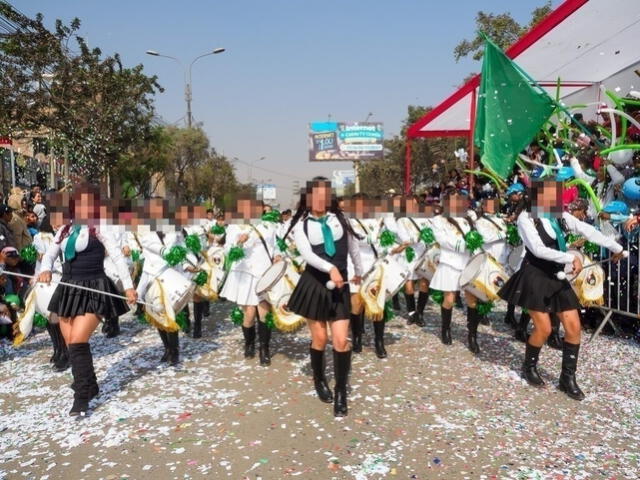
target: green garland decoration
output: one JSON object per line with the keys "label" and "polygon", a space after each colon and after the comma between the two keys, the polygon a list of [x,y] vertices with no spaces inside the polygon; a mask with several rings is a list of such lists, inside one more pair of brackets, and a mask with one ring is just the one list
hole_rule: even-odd
{"label": "green garland decoration", "polygon": [[238,307],[236,306],[232,311],[230,315],[231,321],[232,321],[234,325],[239,326],[243,323],[244,315],[243,311]]}
{"label": "green garland decoration", "polygon": [[230,250],[225,260],[225,270],[229,269],[233,263],[245,257],[245,253],[243,248],[239,246],[233,246]]}
{"label": "green garland decoration", "polygon": [[481,248],[484,244],[484,240],[481,234],[477,230],[472,230],[466,234],[464,238],[467,249],[473,254],[477,250]]}
{"label": "green garland decoration", "polygon": [[507,233],[506,235],[508,244],[512,246],[519,246],[522,242],[518,230],[516,226],[512,224],[508,224],[510,225],[507,225]]}
{"label": "green garland decoration", "polygon": [[46,328],[48,323],[48,321],[46,317],[41,314],[37,312],[34,314],[33,325],[40,328]]}
{"label": "green garland decoration", "polygon": [[428,245],[434,244],[436,240],[432,229],[428,227],[421,229],[420,232],[419,237],[421,241]]}
{"label": "green garland decoration", "polygon": [[202,244],[198,235],[194,234],[189,234],[185,239],[185,244],[188,249],[192,252],[196,254],[200,253],[202,250]]}
{"label": "green garland decoration", "polygon": [[272,211],[262,214],[261,219],[262,221],[267,222],[278,223],[280,220],[280,216],[281,218],[280,212],[276,210],[272,210]]}
{"label": "green garland decoration", "polygon": [[140,250],[132,250],[131,253],[131,257],[133,262],[139,262],[141,258],[141,254]]}
{"label": "green garland decoration", "polygon": [[278,249],[282,252],[288,251],[287,250],[287,245],[284,239],[278,236],[276,236],[276,241]]}
{"label": "green garland decoration", "polygon": [[182,331],[186,331],[188,327],[187,317],[186,312],[182,311],[177,314],[175,318],[176,322]]}
{"label": "green garland decoration", "polygon": [[414,260],[416,255],[413,247],[410,246],[405,249],[405,256],[407,260],[409,263],[413,261]]}
{"label": "green garland decoration", "polygon": [[391,300],[385,302],[383,316],[383,320],[385,323],[390,321],[394,319],[395,318],[395,314]]}
{"label": "green garland decoration", "polygon": [[168,252],[164,254],[163,258],[169,265],[173,267],[184,261],[186,257],[187,253],[186,247],[178,246],[172,246]]}
{"label": "green garland decoration", "polygon": [[265,325],[271,330],[275,329],[275,325],[274,316],[273,312],[269,311],[266,315],[265,320]]}
{"label": "green garland decoration", "polygon": [[207,273],[204,271],[199,271],[196,275],[193,280],[196,285],[201,286],[205,285],[207,283],[208,277]]}
{"label": "green garland decoration", "polygon": [[145,314],[140,314],[136,316],[137,320],[140,324],[146,324],[148,323],[146,318]]}
{"label": "green garland decoration", "polygon": [[430,295],[433,301],[437,304],[441,306],[443,304],[444,298],[444,294],[441,290],[430,289]]}
{"label": "green garland decoration", "polygon": [[493,309],[494,307],[494,303],[490,301],[488,302],[482,302],[478,301],[476,306],[477,312],[479,315],[484,316],[488,315]]}
{"label": "green garland decoration", "polygon": [[385,248],[390,246],[396,243],[396,236],[394,233],[387,229],[386,229],[381,232],[379,241],[381,246]]}
{"label": "green garland decoration", "polygon": [[573,233],[569,233],[566,237],[566,241],[567,245],[570,245],[577,241],[581,238],[580,236]]}
{"label": "green garland decoration", "polygon": [[215,224],[211,229],[210,232],[215,235],[221,235],[225,234],[225,228],[226,227]]}
{"label": "green garland decoration", "polygon": [[5,295],[4,296],[4,301],[8,304],[13,308],[14,306],[18,308],[21,306],[21,301],[19,296],[15,294],[7,294]]}
{"label": "green garland decoration", "polygon": [[600,247],[598,244],[588,241],[584,243],[584,245],[583,249],[585,253],[592,256],[597,255],[600,253]]}
{"label": "green garland decoration", "polygon": [[30,264],[35,264],[38,256],[38,252],[34,245],[31,244],[25,247],[20,250],[20,257],[26,262]]}

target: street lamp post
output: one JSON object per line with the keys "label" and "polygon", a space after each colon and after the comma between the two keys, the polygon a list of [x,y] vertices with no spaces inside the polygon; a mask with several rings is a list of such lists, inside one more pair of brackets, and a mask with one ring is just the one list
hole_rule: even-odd
{"label": "street lamp post", "polygon": [[145,53],[149,55],[167,58],[174,60],[183,68],[185,84],[185,99],[187,106],[187,111],[186,118],[188,127],[191,128],[192,124],[192,111],[191,107],[192,101],[192,68],[195,62],[201,58],[211,55],[219,54],[225,52],[226,48],[217,48],[209,52],[198,56],[190,63],[188,70],[184,68],[182,62],[177,58],[168,55],[164,55],[152,50],[147,50]]}

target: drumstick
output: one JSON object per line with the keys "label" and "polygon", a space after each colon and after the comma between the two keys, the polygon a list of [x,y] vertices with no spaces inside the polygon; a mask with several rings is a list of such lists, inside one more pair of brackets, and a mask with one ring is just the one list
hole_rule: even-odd
{"label": "drumstick", "polygon": [[[124,296],[89,288],[65,282],[59,281],[52,281],[49,283],[55,283],[66,286],[78,289],[112,297],[128,301],[127,297]],[[38,277],[34,276],[23,274],[7,271],[0,265],[0,275],[5,274],[24,278],[35,279]],[[141,300],[137,300],[136,303],[139,303],[149,307],[155,308],[154,305],[149,304]],[[43,282],[36,282],[39,283],[45,283]]]}
{"label": "drumstick", "polygon": [[[568,279],[570,283],[580,275],[578,273],[569,279],[567,278],[567,274],[563,271],[558,271],[556,276],[558,280],[566,280]],[[584,266],[582,270],[599,265],[610,262],[614,259],[611,256],[610,258],[603,260]],[[625,250],[622,253],[622,257],[626,259],[629,255],[629,252]]]}

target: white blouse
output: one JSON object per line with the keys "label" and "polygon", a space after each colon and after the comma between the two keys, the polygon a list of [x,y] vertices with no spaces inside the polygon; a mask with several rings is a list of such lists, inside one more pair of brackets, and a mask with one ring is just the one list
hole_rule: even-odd
{"label": "white blouse", "polygon": [[[122,253],[120,246],[112,236],[96,229],[96,236],[103,245],[107,253],[111,258],[116,266],[118,275],[122,282],[125,290],[133,288],[133,284],[126,261]],[[69,237],[68,236],[60,243],[58,243],[64,228],[60,228],[56,234],[54,242],[50,244],[42,259],[41,271],[52,271],[54,263],[59,257],[61,252],[64,252]],[[83,226],[80,231],[76,243],[76,252],[83,252],[87,247],[89,239],[89,227]]]}
{"label": "white blouse", "polygon": [[[519,234],[522,239],[525,246],[532,254],[539,258],[550,261],[563,264],[569,264],[573,262],[574,255],[568,252],[563,252],[554,248],[546,247],[542,241],[539,235],[533,220],[528,212],[524,211],[519,215],[517,223]],[[568,212],[563,212],[562,217],[568,229],[573,233],[583,236],[589,241],[608,249],[614,253],[621,253],[624,248],[613,239],[605,236],[592,226],[579,220]],[[556,234],[549,219],[543,217],[541,221],[546,233],[552,238],[556,240]]]}
{"label": "white blouse", "polygon": [[[305,220],[300,220],[295,226],[293,230],[295,243],[303,259],[310,265],[317,269],[327,273],[335,266],[331,263],[323,259],[312,251],[312,245],[319,245],[324,243],[321,223],[314,221],[307,221],[307,230],[308,236],[305,234],[304,227]],[[349,256],[353,264],[356,276],[362,276],[362,265],[358,240],[344,230],[335,214],[327,213],[327,223],[331,229],[333,237],[336,242],[342,238],[346,232],[348,236],[348,248]]]}

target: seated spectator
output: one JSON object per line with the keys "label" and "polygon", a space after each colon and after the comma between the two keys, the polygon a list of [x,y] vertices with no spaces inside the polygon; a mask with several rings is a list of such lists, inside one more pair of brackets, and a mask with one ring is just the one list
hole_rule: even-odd
{"label": "seated spectator", "polygon": [[13,210],[8,206],[0,203],[0,249],[9,246],[15,246],[15,242],[12,229],[9,224],[13,217]]}
{"label": "seated spectator", "polygon": [[27,213],[26,218],[26,223],[28,230],[32,237],[36,237],[34,236],[39,232],[38,223],[38,218],[35,212],[31,211]]}
{"label": "seated spectator", "polygon": [[37,215],[38,219],[37,225],[39,228],[43,220],[47,216],[47,211],[45,206],[43,203],[42,193],[38,191],[34,194],[33,201],[34,201],[33,212]]}

